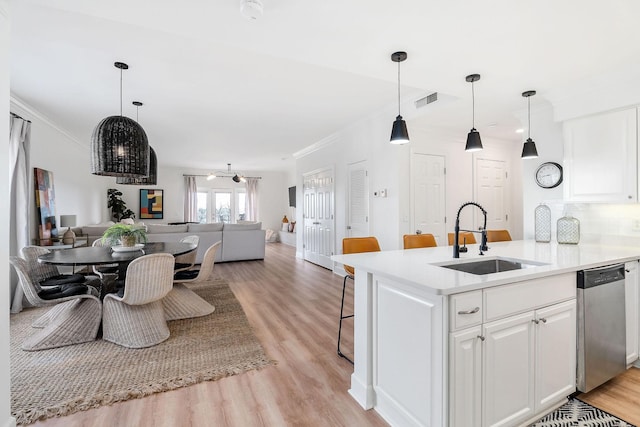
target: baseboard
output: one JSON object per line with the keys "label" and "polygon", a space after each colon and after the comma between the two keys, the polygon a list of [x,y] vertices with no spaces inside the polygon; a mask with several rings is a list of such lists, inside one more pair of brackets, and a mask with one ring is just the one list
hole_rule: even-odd
{"label": "baseboard", "polygon": [[544,417],[550,413],[556,410],[563,405],[568,402],[568,401],[567,397],[556,404],[550,407],[546,410],[542,412],[539,413],[533,417],[529,419],[524,423],[520,424],[519,427],[525,427],[529,426],[540,419]]}

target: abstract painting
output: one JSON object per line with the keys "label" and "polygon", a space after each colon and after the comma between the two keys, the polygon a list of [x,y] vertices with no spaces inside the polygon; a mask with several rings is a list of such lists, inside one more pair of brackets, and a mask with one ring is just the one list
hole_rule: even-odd
{"label": "abstract painting", "polygon": [[56,226],[55,205],[55,196],[53,180],[53,173],[44,169],[34,168],[34,181],[36,209],[39,222],[38,229],[39,245],[46,246],[53,245],[53,241],[57,239],[58,234]]}
{"label": "abstract painting", "polygon": [[140,189],[140,212],[139,219],[163,219],[163,190],[155,189]]}

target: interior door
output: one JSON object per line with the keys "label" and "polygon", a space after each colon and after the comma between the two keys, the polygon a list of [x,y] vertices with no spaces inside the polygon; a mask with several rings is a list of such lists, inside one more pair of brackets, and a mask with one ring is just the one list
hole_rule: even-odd
{"label": "interior door", "polygon": [[329,269],[333,268],[333,263],[330,258],[334,253],[334,186],[333,169],[327,169],[304,175],[304,191],[303,218],[304,222],[303,229],[303,256],[305,260]]}
{"label": "interior door", "polygon": [[412,197],[413,205],[412,216],[413,232],[419,230],[423,233],[429,233],[434,235],[438,246],[447,246],[446,224],[445,167],[445,156],[412,153]]}
{"label": "interior door", "polygon": [[369,236],[369,192],[367,162],[363,161],[350,164],[348,169],[348,193],[347,212],[346,237],[364,237]]}
{"label": "interior door", "polygon": [[[509,230],[509,218],[507,198],[508,190],[507,171],[506,162],[501,160],[483,159],[479,157],[476,161],[475,178],[476,187],[475,190],[476,200],[487,212],[487,229],[505,229]],[[475,215],[476,229],[483,225],[483,221],[479,209]]]}

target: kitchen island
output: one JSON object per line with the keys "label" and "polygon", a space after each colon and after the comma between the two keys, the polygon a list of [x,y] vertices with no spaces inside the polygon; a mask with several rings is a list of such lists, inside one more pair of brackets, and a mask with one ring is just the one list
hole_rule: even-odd
{"label": "kitchen island", "polygon": [[[349,392],[366,409],[375,408],[392,426],[465,426],[492,425],[513,426],[525,424],[560,406],[575,389],[576,295],[576,271],[618,263],[636,265],[640,255],[640,247],[605,245],[562,245],[529,241],[493,242],[483,257],[479,255],[478,245],[468,245],[469,251],[456,260],[452,259],[452,247],[443,247],[366,253],[334,256],[333,261],[355,266],[354,371]],[[525,268],[483,275],[477,275],[441,266],[497,257],[523,261]],[[635,358],[637,358],[637,309],[638,301],[636,270],[633,266],[635,327]]]}

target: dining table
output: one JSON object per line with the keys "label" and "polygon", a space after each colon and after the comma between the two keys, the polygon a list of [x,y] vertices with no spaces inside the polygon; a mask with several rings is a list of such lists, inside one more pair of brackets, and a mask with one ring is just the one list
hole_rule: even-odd
{"label": "dining table", "polygon": [[38,257],[39,263],[51,264],[59,266],[102,265],[118,265],[118,274],[106,275],[101,282],[100,297],[103,298],[105,294],[114,291],[115,281],[124,281],[128,265],[135,259],[145,255],[159,253],[167,253],[176,256],[191,252],[197,249],[197,245],[191,243],[175,242],[150,242],[126,249],[119,246],[111,247],[81,247],[49,252]]}

